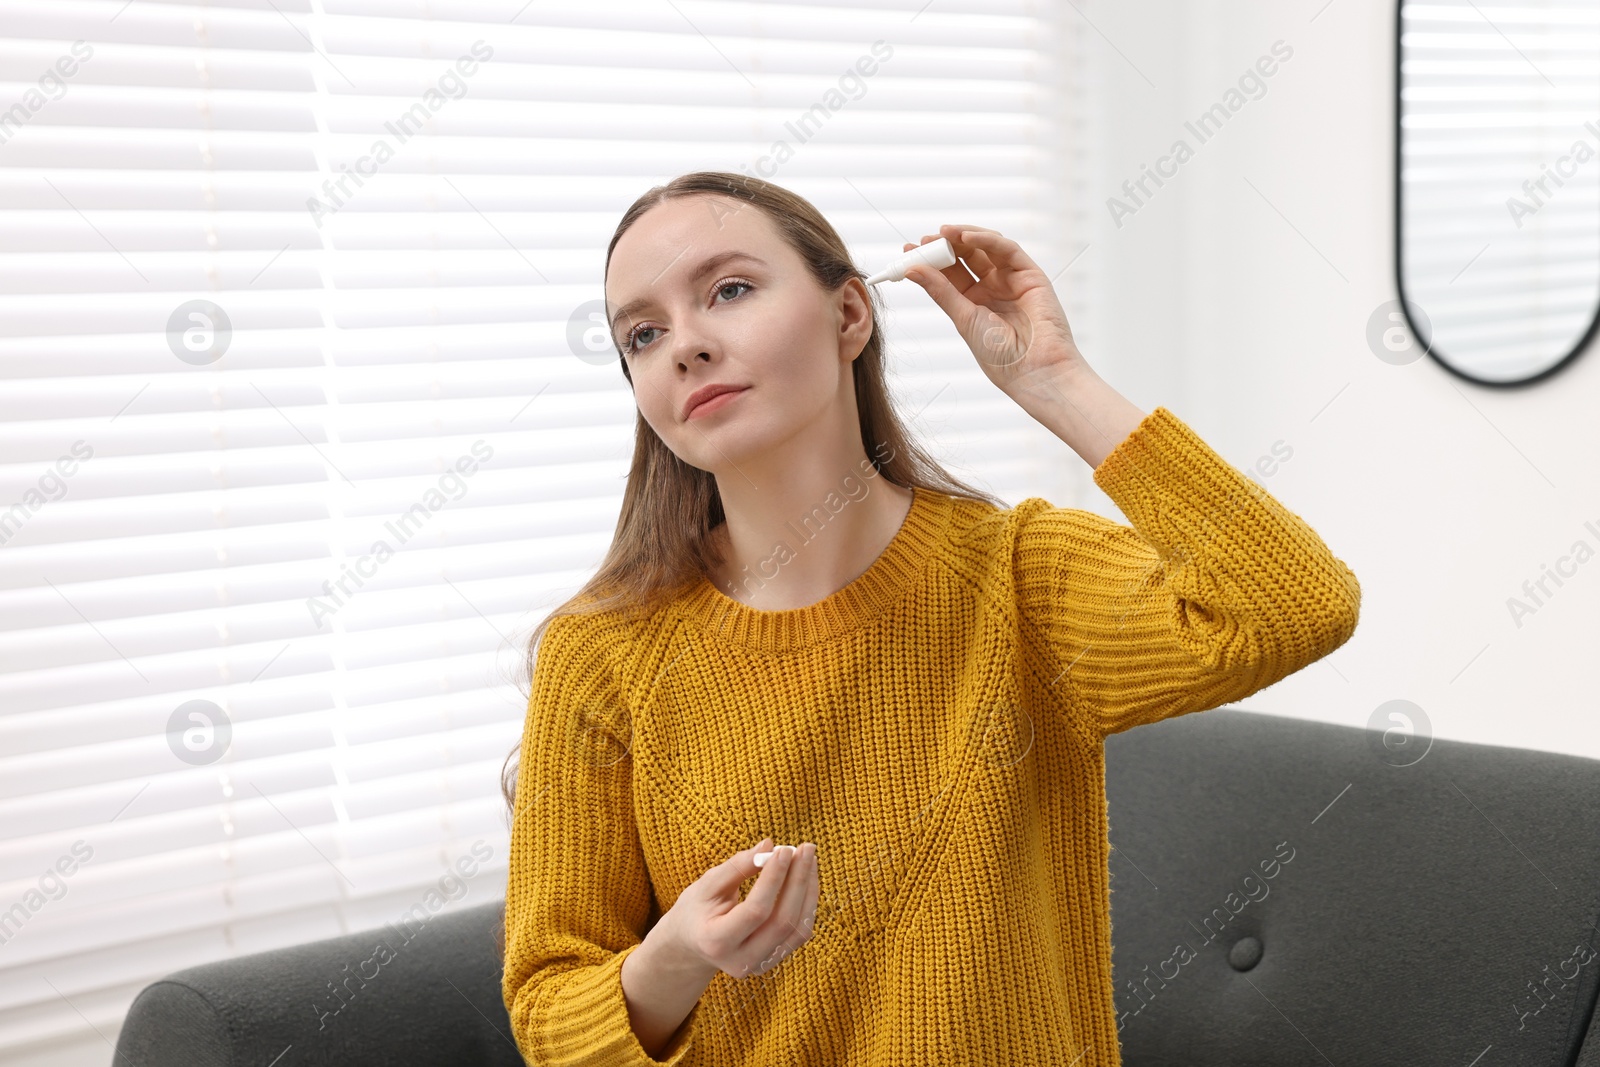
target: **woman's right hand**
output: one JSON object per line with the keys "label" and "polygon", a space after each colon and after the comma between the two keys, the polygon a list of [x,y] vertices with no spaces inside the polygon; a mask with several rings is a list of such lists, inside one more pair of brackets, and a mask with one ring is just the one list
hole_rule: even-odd
{"label": "woman's right hand", "polygon": [[[676,955],[703,965],[713,974],[719,970],[737,979],[766,972],[807,941],[812,934],[819,893],[819,879],[815,845],[781,846],[759,869],[754,862],[758,853],[774,852],[771,837],[713,867],[683,891],[654,929],[668,936]],[[738,898],[741,885],[753,875],[758,879],[743,901]]]}

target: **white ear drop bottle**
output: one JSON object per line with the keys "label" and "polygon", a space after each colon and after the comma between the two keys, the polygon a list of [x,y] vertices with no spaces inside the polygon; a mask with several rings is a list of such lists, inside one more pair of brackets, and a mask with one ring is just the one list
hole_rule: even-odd
{"label": "white ear drop bottle", "polygon": [[874,285],[887,281],[898,281],[905,278],[907,270],[914,266],[924,265],[937,269],[951,267],[958,261],[948,238],[941,238],[925,244],[895,259],[880,272],[867,279],[866,284]]}

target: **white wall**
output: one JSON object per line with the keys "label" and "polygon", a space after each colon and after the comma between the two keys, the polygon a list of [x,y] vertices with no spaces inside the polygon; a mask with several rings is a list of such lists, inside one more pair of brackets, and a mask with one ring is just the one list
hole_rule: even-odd
{"label": "white wall", "polygon": [[[1362,616],[1354,637],[1336,653],[1242,703],[1251,710],[1359,726],[1385,701],[1402,697],[1424,708],[1435,736],[1600,757],[1600,559],[1588,561],[1518,628],[1505,602],[1581,539],[1600,549],[1585,520],[1600,528],[1600,354],[1588,351],[1555,376],[1528,388],[1493,389],[1463,382],[1426,357],[1403,367],[1382,362],[1366,347],[1366,324],[1376,305],[1396,297],[1393,262],[1393,2],[1352,0],[1120,0],[1079,6],[1098,29],[1089,44],[1098,173],[1088,181],[1094,244],[1083,260],[1098,299],[1079,335],[1086,355],[1114,385],[1147,410],[1165,404],[1241,470],[1283,440],[1294,455],[1263,484],[1316,529],[1363,583]],[[1294,53],[1212,140],[1202,144],[1182,126],[1212,104],[1280,38]],[[1103,203],[1182,136],[1197,150],[1172,179],[1117,229]],[[1115,518],[1117,510],[1096,488],[1083,504]]]}

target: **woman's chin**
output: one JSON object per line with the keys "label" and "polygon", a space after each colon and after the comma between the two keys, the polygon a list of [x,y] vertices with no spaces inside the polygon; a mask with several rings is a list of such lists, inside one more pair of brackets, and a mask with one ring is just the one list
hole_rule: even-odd
{"label": "woman's chin", "polygon": [[715,473],[720,477],[739,477],[741,468],[765,467],[764,459],[772,454],[781,444],[769,433],[764,433],[733,424],[733,420],[711,424],[711,420],[707,420],[707,425],[697,433],[691,433],[694,439],[685,442],[687,453],[679,452],[680,457],[695,467]]}

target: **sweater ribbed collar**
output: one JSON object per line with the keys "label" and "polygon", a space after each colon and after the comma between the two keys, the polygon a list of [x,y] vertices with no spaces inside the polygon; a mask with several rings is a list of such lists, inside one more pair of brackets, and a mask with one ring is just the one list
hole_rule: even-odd
{"label": "sweater ribbed collar", "polygon": [[[685,618],[720,641],[772,653],[785,652],[823,642],[864,626],[911,591],[951,520],[953,497],[913,486],[913,501],[900,529],[868,569],[840,589],[814,604],[800,608],[773,611],[756,609],[726,595],[705,577],[685,594],[680,610]],[[804,545],[790,541],[789,548],[795,554],[805,551]]]}

